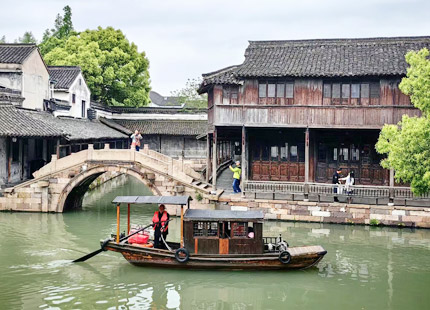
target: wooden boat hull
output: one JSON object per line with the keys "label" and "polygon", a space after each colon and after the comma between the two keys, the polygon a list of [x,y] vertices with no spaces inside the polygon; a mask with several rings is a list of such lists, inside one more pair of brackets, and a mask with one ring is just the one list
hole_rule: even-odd
{"label": "wooden boat hull", "polygon": [[175,258],[175,253],[165,250],[160,249],[148,248],[126,244],[118,244],[112,241],[106,244],[105,249],[121,253],[128,262],[138,266],[146,266],[191,269],[214,269],[237,270],[249,269],[256,270],[274,270],[305,269],[314,266],[322,259],[327,252],[320,246],[315,246],[293,247],[288,248],[291,258],[290,263],[282,263],[279,259],[279,253],[249,254],[234,254],[220,255],[198,254],[190,254],[188,262],[182,263]]}

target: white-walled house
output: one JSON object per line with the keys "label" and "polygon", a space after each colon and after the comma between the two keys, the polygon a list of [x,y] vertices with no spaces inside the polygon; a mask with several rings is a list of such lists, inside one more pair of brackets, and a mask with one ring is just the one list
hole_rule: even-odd
{"label": "white-walled house", "polygon": [[50,84],[49,73],[39,50],[35,44],[0,44],[0,87],[6,88],[18,92],[24,99],[21,105],[23,108],[43,110],[43,101],[50,98]]}
{"label": "white-walled house", "polygon": [[48,69],[54,87],[51,96],[62,108],[54,111],[54,116],[63,115],[79,118],[87,118],[87,109],[90,108],[90,97],[91,93],[82,74],[80,67],[76,66],[49,66]]}

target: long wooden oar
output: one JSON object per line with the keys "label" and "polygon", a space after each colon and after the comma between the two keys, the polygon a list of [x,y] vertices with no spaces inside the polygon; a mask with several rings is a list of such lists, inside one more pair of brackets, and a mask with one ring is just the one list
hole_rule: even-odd
{"label": "long wooden oar", "polygon": [[[94,256],[104,251],[105,251],[104,248],[107,243],[113,239],[110,238],[108,239],[106,239],[101,246],[101,249],[97,250],[82,257],[72,261],[72,262],[76,263],[77,262],[81,262],[85,261]],[[120,242],[125,240],[132,236],[149,227],[153,226],[153,224],[152,224],[145,226],[145,227],[138,230],[129,235],[124,237],[119,240]]]}

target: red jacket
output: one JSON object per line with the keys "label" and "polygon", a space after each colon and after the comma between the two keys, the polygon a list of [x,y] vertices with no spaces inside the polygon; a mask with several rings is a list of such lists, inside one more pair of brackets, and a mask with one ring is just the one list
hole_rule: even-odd
{"label": "red jacket", "polygon": [[156,211],[153,216],[152,221],[155,225],[153,226],[155,231],[156,228],[160,228],[159,229],[164,226],[164,231],[167,231],[168,227],[168,225],[167,221],[169,220],[169,216],[167,212],[165,210],[163,213],[161,219],[161,227],[160,224],[159,215],[159,211]]}

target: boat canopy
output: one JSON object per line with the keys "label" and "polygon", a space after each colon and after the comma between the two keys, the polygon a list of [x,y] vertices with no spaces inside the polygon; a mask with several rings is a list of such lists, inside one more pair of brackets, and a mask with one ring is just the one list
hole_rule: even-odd
{"label": "boat canopy", "polygon": [[184,221],[226,221],[249,222],[260,222],[264,220],[264,215],[262,211],[241,211],[219,210],[209,210],[193,209],[189,209],[185,212],[184,217]]}
{"label": "boat canopy", "polygon": [[193,199],[189,196],[118,196],[111,202],[118,205],[122,203],[131,204],[158,204],[179,205],[186,205]]}

